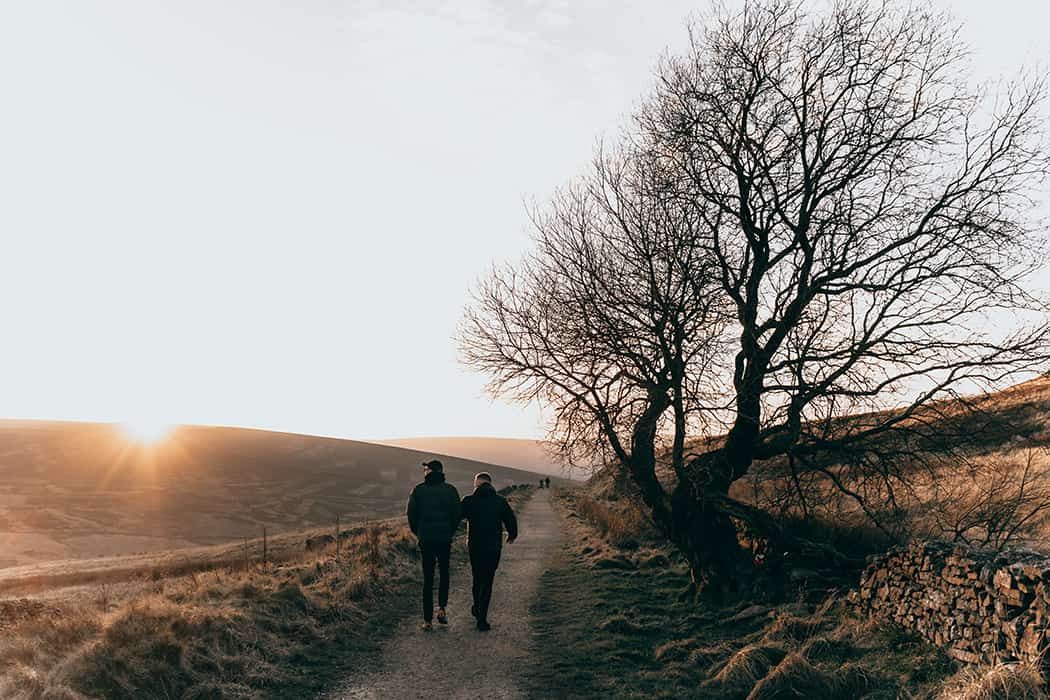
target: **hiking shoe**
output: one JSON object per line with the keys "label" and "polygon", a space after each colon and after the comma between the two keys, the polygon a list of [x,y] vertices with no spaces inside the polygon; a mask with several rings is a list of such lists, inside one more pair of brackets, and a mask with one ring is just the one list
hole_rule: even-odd
{"label": "hiking shoe", "polygon": [[438,608],[436,618],[438,623],[443,625],[448,624],[448,620],[446,612],[444,608]]}
{"label": "hiking shoe", "polygon": [[429,621],[425,621],[421,624],[420,629],[424,631],[431,631],[433,630],[433,626],[431,622]]}
{"label": "hiking shoe", "polygon": [[491,627],[487,621],[482,621],[478,620],[477,627],[478,631],[483,632],[491,631]]}

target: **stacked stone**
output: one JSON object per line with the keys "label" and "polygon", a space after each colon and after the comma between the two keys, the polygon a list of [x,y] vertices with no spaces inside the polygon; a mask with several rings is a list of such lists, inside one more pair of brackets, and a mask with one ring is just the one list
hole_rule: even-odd
{"label": "stacked stone", "polygon": [[959,545],[926,541],[896,548],[872,560],[863,572],[859,589],[851,594],[851,599],[864,614],[892,622],[923,637],[946,650],[953,658],[969,663],[1005,661],[1038,661],[1046,648],[1046,630],[1050,613],[1050,557],[1019,549],[998,553],[986,553]]}

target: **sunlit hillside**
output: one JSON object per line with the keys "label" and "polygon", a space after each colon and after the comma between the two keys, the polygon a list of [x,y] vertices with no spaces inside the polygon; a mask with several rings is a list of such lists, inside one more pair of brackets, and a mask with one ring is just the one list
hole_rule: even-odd
{"label": "sunlit hillside", "polygon": [[[996,392],[942,401],[917,411],[897,428],[868,440],[863,449],[883,457],[886,463],[859,460],[847,453],[828,453],[818,456],[815,469],[803,470],[796,484],[784,459],[755,464],[748,477],[734,484],[734,495],[778,514],[800,513],[798,491],[802,490],[813,512],[859,522],[866,519],[852,496],[843,496],[825,477],[830,472],[855,484],[862,483],[870,503],[869,514],[875,514],[888,529],[899,530],[901,536],[961,537],[965,541],[982,542],[988,533],[965,523],[983,513],[1010,512],[1025,522],[1025,527],[1014,533],[1016,540],[1027,540],[1030,545],[1046,546],[1043,536],[1050,528],[1050,378],[1039,377]],[[864,426],[871,414],[862,414],[844,419]],[[991,518],[988,524],[1002,529],[1010,518]],[[893,476],[885,481],[879,475],[885,473]]]}
{"label": "sunlit hillside", "polygon": [[542,441],[526,439],[476,437],[419,437],[376,441],[376,443],[432,452],[522,469],[564,478],[585,479],[590,475],[588,470],[579,468],[570,470],[559,460],[548,452]]}
{"label": "sunlit hillside", "polygon": [[[408,490],[421,478],[421,462],[432,455],[406,449],[345,440],[232,428],[178,426],[167,435],[160,431],[129,431],[126,427],[108,424],[4,421],[0,423],[0,567],[73,557],[131,553],[217,543],[259,535],[265,525],[270,532],[329,524],[338,516],[345,522],[402,514]],[[498,485],[532,482],[540,477],[532,473],[458,458],[443,458],[449,480],[463,492],[470,487],[473,474],[482,469],[492,471]]]}

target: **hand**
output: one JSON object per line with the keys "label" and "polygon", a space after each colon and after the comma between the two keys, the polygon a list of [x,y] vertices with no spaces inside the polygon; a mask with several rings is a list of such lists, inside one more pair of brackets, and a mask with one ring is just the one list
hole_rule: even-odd
{"label": "hand", "polygon": [[516,541],[516,537],[512,537],[508,535],[507,540],[506,539],[507,544],[512,544]]}

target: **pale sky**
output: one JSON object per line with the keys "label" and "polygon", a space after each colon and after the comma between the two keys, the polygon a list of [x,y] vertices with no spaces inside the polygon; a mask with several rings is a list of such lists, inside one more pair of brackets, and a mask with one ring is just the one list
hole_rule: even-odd
{"label": "pale sky", "polygon": [[[540,413],[491,401],[482,392],[483,379],[458,365],[453,335],[471,287],[493,262],[516,258],[529,242],[525,202],[540,199],[584,168],[599,137],[612,137],[651,82],[652,68],[662,50],[686,45],[684,18],[707,3],[552,0],[433,2],[303,1],[0,0],[0,311],[0,416],[92,420],[148,420],[250,426],[366,439],[442,435],[542,437]],[[950,2],[966,30],[979,78],[1050,65],[1050,11],[1040,2]]]}

